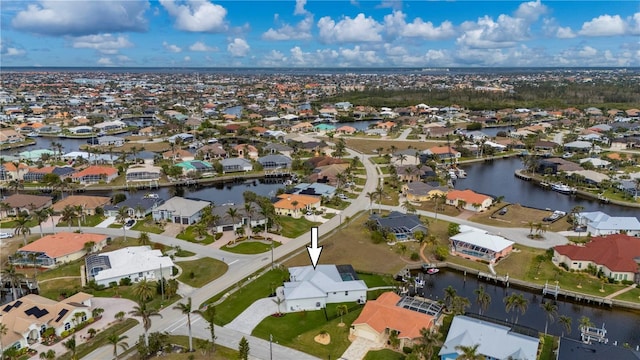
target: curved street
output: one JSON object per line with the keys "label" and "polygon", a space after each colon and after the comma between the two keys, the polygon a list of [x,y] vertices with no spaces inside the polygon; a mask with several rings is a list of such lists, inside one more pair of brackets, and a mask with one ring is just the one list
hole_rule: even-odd
{"label": "curved street", "polygon": [[[233,254],[208,246],[197,244],[163,235],[149,234],[152,241],[169,246],[179,245],[182,249],[196,253],[201,257],[209,257],[226,262],[229,267],[227,272],[221,277],[200,288],[196,288],[186,295],[192,298],[193,309],[197,309],[208,299],[246,279],[256,272],[271,265],[271,255],[267,253],[252,255]],[[237,350],[239,340],[244,336],[249,341],[252,359],[266,359],[295,360],[316,359],[313,356],[275,344],[271,344],[272,354],[268,341],[247,335],[234,330],[222,327],[216,327],[217,343]],[[366,183],[357,198],[352,200],[349,206],[338,215],[318,226],[320,236],[329,232],[340,225],[344,219],[369,208],[369,199],[365,196],[369,192],[373,192],[382,178],[375,164],[368,160],[369,156],[348,149],[350,156],[358,156],[366,169]],[[438,214],[438,218],[483,229],[495,234],[499,234],[517,243],[532,247],[545,248],[566,243],[567,239],[560,234],[547,232],[543,240],[533,240],[528,238],[529,229],[519,228],[502,228],[474,223],[470,221]],[[187,335],[186,316],[170,307],[159,310],[163,318],[154,318],[150,331],[166,331],[173,334]],[[273,258],[275,262],[296,251],[303,249],[310,242],[310,231],[274,249]],[[206,322],[195,313],[192,317],[192,330],[194,337],[209,338],[209,333]],[[102,228],[89,227],[80,229],[84,232],[98,233],[114,236],[123,236],[123,230],[115,228]],[[107,345],[94,351],[84,358],[100,360],[110,358],[112,354],[112,348]],[[125,333],[133,344],[144,331],[141,324]],[[390,206],[382,205],[381,209],[402,211],[401,206]],[[419,214],[433,218],[437,214],[427,211],[418,211]],[[127,236],[137,237],[139,232],[128,230]],[[44,229],[52,231],[52,225]],[[35,226],[33,232],[40,231]]]}

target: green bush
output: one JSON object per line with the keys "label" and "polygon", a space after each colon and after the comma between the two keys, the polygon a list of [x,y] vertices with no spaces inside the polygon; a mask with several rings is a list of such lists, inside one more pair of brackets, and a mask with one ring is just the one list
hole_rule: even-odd
{"label": "green bush", "polygon": [[448,256],[449,252],[446,246],[437,246],[434,253],[435,256],[438,261],[442,261],[446,260],[447,256]]}
{"label": "green bush", "polygon": [[130,278],[122,278],[120,281],[120,286],[130,286],[132,282]]}
{"label": "green bush", "polygon": [[411,260],[414,261],[418,261],[420,258],[419,254],[417,252],[413,252],[410,257]]}

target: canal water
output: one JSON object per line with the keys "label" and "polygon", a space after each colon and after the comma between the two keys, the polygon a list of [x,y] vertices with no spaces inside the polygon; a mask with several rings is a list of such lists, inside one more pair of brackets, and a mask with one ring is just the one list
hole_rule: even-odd
{"label": "canal water", "polygon": [[467,178],[455,180],[455,189],[469,189],[495,197],[504,196],[505,201],[535,208],[544,209],[548,208],[568,212],[575,206],[579,205],[584,207],[585,211],[602,211],[612,216],[636,216],[640,215],[640,209],[620,206],[612,204],[603,204],[594,199],[584,198],[574,195],[567,195],[544,189],[532,183],[518,179],[514,175],[515,170],[523,168],[521,158],[513,157],[505,159],[499,159],[489,162],[480,162],[461,166],[467,173]]}
{"label": "canal water", "polygon": [[[479,310],[474,291],[482,285],[491,297],[490,305],[483,315],[506,321],[515,321],[516,312],[506,313],[504,298],[513,293],[522,293],[528,302],[527,311],[518,317],[518,324],[544,332],[546,315],[541,306],[542,302],[550,301],[555,302],[558,308],[554,323],[549,322],[548,333],[559,336],[564,332],[565,336],[580,339],[579,322],[582,316],[587,316],[596,327],[605,326],[610,345],[615,341],[620,345],[627,343],[634,347],[640,345],[640,313],[606,306],[593,305],[564,301],[562,297],[555,301],[552,297],[543,297],[541,293],[534,293],[511,287],[507,288],[501,285],[481,280],[474,276],[465,276],[460,272],[441,269],[439,273],[432,275],[425,275],[426,280],[422,295],[427,299],[440,300],[444,298],[444,289],[450,286],[456,289],[458,295],[468,298],[471,304],[467,312],[478,314]],[[561,314],[572,318],[572,333],[568,335],[558,320]]]}

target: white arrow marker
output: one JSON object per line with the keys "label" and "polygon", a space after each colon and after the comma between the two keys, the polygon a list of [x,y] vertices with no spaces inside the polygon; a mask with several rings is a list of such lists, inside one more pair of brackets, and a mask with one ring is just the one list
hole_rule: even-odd
{"label": "white arrow marker", "polygon": [[311,246],[307,247],[308,252],[312,265],[315,271],[322,249],[322,246],[318,246],[318,227],[311,227]]}

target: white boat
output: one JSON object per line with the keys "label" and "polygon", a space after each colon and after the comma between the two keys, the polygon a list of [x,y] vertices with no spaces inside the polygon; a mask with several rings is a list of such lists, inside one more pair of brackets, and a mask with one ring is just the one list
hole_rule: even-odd
{"label": "white boat", "polygon": [[439,272],[439,269],[437,268],[429,268],[427,271],[426,270],[427,274],[431,275],[435,274]]}
{"label": "white boat", "polygon": [[154,193],[148,193],[144,195],[144,198],[147,199],[159,199],[159,195]]}
{"label": "white boat", "polygon": [[551,189],[558,192],[565,194],[571,194],[576,192],[576,189],[564,184],[560,183],[553,183],[555,184],[551,184]]}
{"label": "white boat", "polygon": [[25,135],[28,137],[38,137],[41,135],[37,132],[33,131],[34,132],[31,132]]}
{"label": "white boat", "polygon": [[458,177],[455,171],[453,170],[449,170],[449,175],[450,179],[455,180],[458,178]]}

